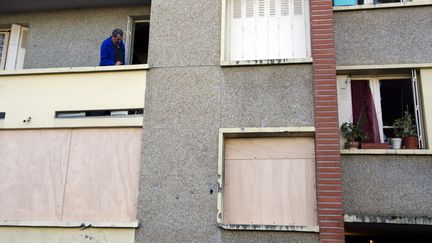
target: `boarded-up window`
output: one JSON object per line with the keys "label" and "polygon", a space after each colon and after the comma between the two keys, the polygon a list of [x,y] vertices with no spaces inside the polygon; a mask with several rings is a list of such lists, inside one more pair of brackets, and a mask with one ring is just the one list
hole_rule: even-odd
{"label": "boarded-up window", "polygon": [[226,138],[225,144],[223,207],[223,224],[283,225],[317,226],[315,182],[314,143],[313,138],[301,137],[278,137],[274,138]]}
{"label": "boarded-up window", "polygon": [[310,41],[309,4],[308,0],[227,0],[227,33],[226,48],[228,61],[278,59],[305,58],[310,57]]}
{"label": "boarded-up window", "polygon": [[138,174],[141,140],[141,129],[137,128],[112,129],[72,129],[28,130],[12,130],[0,132],[0,197],[0,219],[8,221],[92,222],[136,222],[136,208],[138,193]]}

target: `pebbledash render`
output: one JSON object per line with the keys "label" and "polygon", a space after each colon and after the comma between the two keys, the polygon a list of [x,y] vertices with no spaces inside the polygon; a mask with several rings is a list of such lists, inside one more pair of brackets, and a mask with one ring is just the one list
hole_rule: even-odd
{"label": "pebbledash render", "polygon": [[[364,243],[403,242],[427,242],[432,236],[432,52],[432,0],[190,0],[180,1],[168,0],[46,1],[16,0],[0,2],[0,242],[16,243],[95,242],[117,243],[150,242],[331,242]],[[126,49],[126,65],[99,67],[99,46],[115,28],[121,28]],[[414,136],[414,148],[404,138],[400,148],[396,148],[398,138]],[[406,133],[396,124],[408,115],[408,122]],[[348,124],[354,133],[346,134]]]}

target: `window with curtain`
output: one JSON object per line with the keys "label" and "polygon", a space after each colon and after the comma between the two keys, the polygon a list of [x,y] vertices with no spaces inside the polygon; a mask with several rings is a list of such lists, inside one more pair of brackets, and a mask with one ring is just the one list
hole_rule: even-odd
{"label": "window with curtain", "polygon": [[417,135],[419,139],[419,148],[425,148],[423,132],[422,108],[419,97],[419,87],[417,83],[417,78],[416,71],[413,71],[412,75],[394,75],[372,76],[338,76],[338,96],[340,120],[339,124],[350,121],[359,126],[364,131],[368,138],[366,142],[375,143],[388,143],[388,139],[396,137],[396,128],[394,125],[395,120],[401,118],[406,111],[411,115],[417,128]]}

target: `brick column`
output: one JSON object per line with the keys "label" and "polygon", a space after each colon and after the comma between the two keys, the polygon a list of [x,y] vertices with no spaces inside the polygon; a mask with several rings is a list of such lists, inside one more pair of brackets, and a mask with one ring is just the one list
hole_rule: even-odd
{"label": "brick column", "polygon": [[337,95],[336,72],[336,57],[334,39],[333,12],[332,0],[310,0],[311,25],[314,89],[314,98],[316,137],[316,149],[317,193],[317,203],[320,231],[320,242],[344,242],[343,196],[340,153],[339,138],[338,112]]}

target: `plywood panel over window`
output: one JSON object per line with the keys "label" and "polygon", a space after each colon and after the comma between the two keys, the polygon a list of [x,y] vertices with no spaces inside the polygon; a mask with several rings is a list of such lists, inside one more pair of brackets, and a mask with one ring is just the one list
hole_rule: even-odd
{"label": "plywood panel over window", "polygon": [[136,206],[138,194],[138,184],[141,137],[141,129],[129,128],[123,129],[68,129],[46,130],[13,130],[0,132],[0,220],[11,221],[46,221],[54,223],[59,222],[136,222]]}
{"label": "plywood panel over window", "polygon": [[278,137],[276,138],[226,138],[225,143],[223,218],[223,224],[247,224],[270,225],[288,225],[317,226],[315,182],[314,143],[313,138],[297,137]]}
{"label": "plywood panel over window", "polygon": [[140,150],[140,142],[141,136],[140,129],[104,129],[102,133],[100,130],[78,130],[74,131],[71,143],[71,148],[69,162],[68,177],[66,186],[63,221],[77,221],[81,220],[90,221],[124,221],[128,222],[136,220],[136,209],[138,190],[138,182]]}
{"label": "plywood panel over window", "polygon": [[226,22],[227,38],[226,43],[227,61],[257,60],[278,59],[285,59],[306,58],[310,57],[310,46],[309,5],[308,0],[227,0],[227,18]]}

